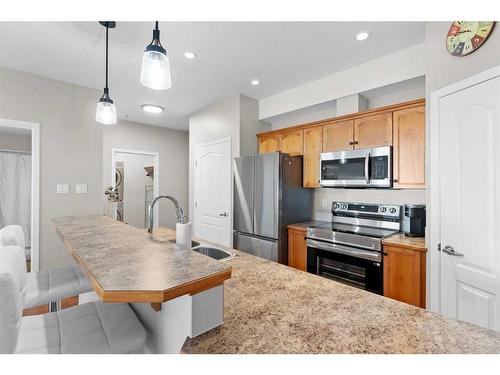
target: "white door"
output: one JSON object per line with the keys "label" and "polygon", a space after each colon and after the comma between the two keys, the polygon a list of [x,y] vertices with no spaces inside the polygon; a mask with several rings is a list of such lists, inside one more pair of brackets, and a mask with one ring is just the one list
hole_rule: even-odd
{"label": "white door", "polygon": [[493,79],[456,92],[441,98],[439,104],[440,203],[441,251],[440,255],[441,275],[441,314],[500,331],[500,164],[500,77]]}
{"label": "white door", "polygon": [[230,216],[232,196],[231,146],[230,140],[226,139],[207,144],[195,145],[194,191],[194,233],[195,237],[216,243],[227,247],[231,247],[232,225],[232,220]]}

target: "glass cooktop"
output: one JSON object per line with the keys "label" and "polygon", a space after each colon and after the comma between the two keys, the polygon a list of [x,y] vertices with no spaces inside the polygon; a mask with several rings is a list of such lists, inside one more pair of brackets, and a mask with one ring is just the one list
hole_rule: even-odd
{"label": "glass cooktop", "polygon": [[382,239],[398,232],[397,230],[385,229],[347,224],[328,222],[323,222],[310,228],[322,229],[325,230],[330,230],[334,232],[337,232],[353,234]]}

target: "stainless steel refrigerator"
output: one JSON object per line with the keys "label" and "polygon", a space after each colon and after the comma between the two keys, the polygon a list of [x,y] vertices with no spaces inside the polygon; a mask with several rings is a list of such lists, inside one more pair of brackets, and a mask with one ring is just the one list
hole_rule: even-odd
{"label": "stainless steel refrigerator", "polygon": [[285,153],[276,152],[265,154],[235,158],[234,163],[234,219],[233,244],[235,248],[258,256],[285,264],[288,264],[288,246],[287,225],[294,223],[306,221],[311,219],[312,205],[312,190],[302,188],[302,170],[303,166],[302,157],[292,157]]}

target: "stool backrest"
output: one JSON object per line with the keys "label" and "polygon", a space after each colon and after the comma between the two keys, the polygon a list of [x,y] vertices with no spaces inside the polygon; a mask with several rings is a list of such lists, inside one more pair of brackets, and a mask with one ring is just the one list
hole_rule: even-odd
{"label": "stool backrest", "polygon": [[16,348],[24,304],[24,299],[26,291],[26,264],[24,250],[18,246],[9,246],[0,248],[0,353],[14,353]]}
{"label": "stool backrest", "polygon": [[21,247],[24,252],[25,246],[25,239],[22,227],[18,225],[8,225],[1,229],[0,230],[0,247],[13,246],[17,246]]}

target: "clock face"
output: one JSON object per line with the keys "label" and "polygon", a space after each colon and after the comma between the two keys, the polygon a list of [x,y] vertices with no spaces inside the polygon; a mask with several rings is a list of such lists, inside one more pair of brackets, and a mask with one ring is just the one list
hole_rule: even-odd
{"label": "clock face", "polygon": [[455,21],[451,26],[448,32],[446,42],[449,53],[455,56],[464,56],[473,52],[479,48],[489,36],[494,26],[495,22],[493,21]]}

